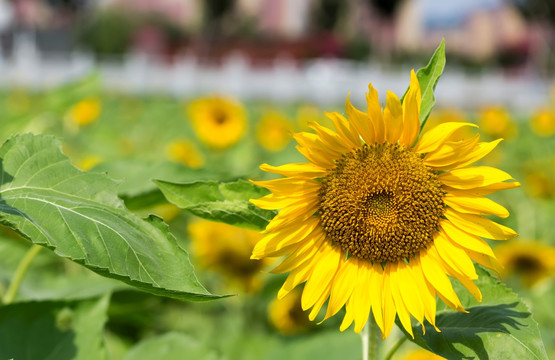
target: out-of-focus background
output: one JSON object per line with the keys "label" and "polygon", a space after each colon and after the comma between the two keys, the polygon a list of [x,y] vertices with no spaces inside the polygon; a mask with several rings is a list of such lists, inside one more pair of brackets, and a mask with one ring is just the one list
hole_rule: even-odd
{"label": "out-of-focus background", "polygon": [[[145,351],[145,342],[167,336],[209,358],[249,359],[360,358],[359,338],[349,330],[339,333],[339,316],[319,325],[309,324],[296,292],[278,304],[273,300],[284,277],[264,273],[272,264],[248,260],[254,243],[261,237],[256,232],[200,220],[165,202],[150,179],[189,181],[197,179],[232,180],[239,178],[263,178],[257,166],[264,162],[275,165],[303,161],[289,133],[308,130],[308,121],[326,122],[323,111],[342,111],[347,93],[360,109],[365,109],[364,94],[372,81],[384,103],[387,89],[401,95],[408,85],[410,69],[424,66],[443,37],[446,41],[447,66],[436,90],[437,104],[425,128],[447,121],[468,121],[478,123],[483,140],[506,139],[481,164],[498,167],[512,174],[523,186],[492,197],[510,210],[511,217],[499,221],[518,230],[520,238],[506,242],[491,243],[505,267],[504,281],[520,295],[534,313],[550,356],[555,358],[555,227],[555,2],[548,0],[207,0],[0,0],[0,143],[15,133],[33,132],[61,136],[64,152],[82,170],[105,171],[112,177],[123,180],[119,191],[128,208],[144,216],[153,212],[163,217],[181,245],[189,251],[201,282],[215,293],[235,293],[239,296],[210,303],[184,303],[117,287],[112,297],[104,338],[109,359],[118,359]],[[98,295],[104,288],[99,279],[77,265],[44,251],[25,277],[18,300],[58,300],[78,291],[80,297]],[[0,280],[8,282],[28,245],[11,232],[0,233]],[[393,359],[433,359],[406,343]],[[402,334],[397,330],[385,343],[390,348]]]}

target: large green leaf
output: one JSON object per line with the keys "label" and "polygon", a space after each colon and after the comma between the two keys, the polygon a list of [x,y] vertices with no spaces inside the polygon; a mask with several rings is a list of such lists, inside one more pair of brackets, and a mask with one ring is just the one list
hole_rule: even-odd
{"label": "large green leaf", "polygon": [[205,219],[222,222],[233,225],[258,230],[263,230],[276,213],[272,211],[261,209],[250,203],[249,199],[261,197],[269,193],[264,189],[244,180],[225,183],[221,183],[214,181],[200,181],[185,183],[175,183],[158,180],[154,180],[169,201],[181,208]]}
{"label": "large green leaf", "polygon": [[125,209],[122,202],[117,196],[116,183],[103,174],[82,172],[71,165],[67,157],[61,153],[59,143],[52,137],[26,134],[9,139],[0,149],[0,222],[10,227],[35,243],[49,247],[61,256],[82,264],[101,275],[118,279],[138,288],[155,294],[187,300],[207,300],[219,297],[209,293],[197,280],[187,253],[177,245],[176,241],[166,225],[157,216],[142,220]]}
{"label": "large green leaf", "polygon": [[430,114],[435,103],[434,91],[438,81],[443,72],[446,63],[445,54],[445,40],[443,39],[426,66],[418,70],[416,74],[420,84],[422,99],[420,111],[421,128],[424,126]]}
{"label": "large green leaf", "polygon": [[483,295],[483,301],[478,304],[459,283],[453,285],[468,313],[461,313],[446,309],[437,311],[436,323],[441,332],[436,332],[431,325],[426,325],[426,332],[424,336],[420,325],[413,328],[416,343],[433,352],[449,359],[547,359],[545,349],[536,323],[527,307],[514,292],[499,282],[483,269],[477,268],[479,279],[474,282],[480,288]]}
{"label": "large green leaf", "polygon": [[124,358],[124,360],[149,360],[154,359],[177,360],[187,359],[210,360],[220,359],[216,352],[205,347],[199,342],[186,335],[176,332],[171,332],[160,336],[144,340],[132,348]]}
{"label": "large green leaf", "polygon": [[14,304],[2,307],[0,314],[0,359],[33,360],[38,359],[51,360],[101,360],[106,358],[105,350],[102,344],[104,325],[107,319],[107,310],[109,302],[109,294],[98,299],[79,302],[34,302]]}

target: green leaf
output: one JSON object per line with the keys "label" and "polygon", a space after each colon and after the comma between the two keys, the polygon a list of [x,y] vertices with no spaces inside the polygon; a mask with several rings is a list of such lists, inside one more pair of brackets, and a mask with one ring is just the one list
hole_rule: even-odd
{"label": "green leaf", "polygon": [[116,183],[103,174],[82,172],[71,165],[67,157],[60,152],[60,143],[51,137],[26,134],[9,139],[0,149],[0,222],[15,230],[33,242],[53,249],[58,255],[75,261],[104,276],[118,279],[138,288],[156,294],[186,300],[207,300],[220,297],[211,294],[198,282],[186,251],[179,247],[167,226],[159,218],[152,216],[144,221],[128,211],[117,196]]}
{"label": "green leaf", "polygon": [[107,310],[110,296],[106,295],[98,299],[78,302],[34,302],[14,304],[2,307],[0,316],[0,359],[32,360],[36,359],[55,360],[99,360],[106,359],[106,354],[103,345],[103,330],[107,317]]}
{"label": "green leaf", "polygon": [[154,180],[169,201],[181,208],[195,215],[209,220],[221,222],[237,226],[258,230],[264,229],[270,220],[275,216],[276,212],[261,209],[250,203],[249,199],[260,197],[269,194],[266,190],[244,180],[239,180],[234,182],[222,183],[214,181],[200,181],[185,183],[175,183],[159,180]]}
{"label": "green leaf", "polygon": [[[430,114],[435,103],[434,91],[438,81],[443,72],[446,63],[445,54],[445,40],[443,39],[435,51],[428,64],[424,67],[418,70],[416,74],[420,84],[422,99],[420,113],[421,128],[423,128]],[[404,94],[401,100],[403,100],[405,95]]]}
{"label": "green leaf", "polygon": [[436,332],[432,326],[426,324],[426,333],[422,336],[422,330],[420,325],[413,328],[416,343],[421,346],[437,354],[450,359],[547,359],[546,352],[539,332],[538,325],[527,307],[514,292],[499,282],[481,268],[477,268],[479,279],[475,281],[483,295],[483,301],[478,304],[457,281],[454,287],[468,313],[461,313],[446,309],[438,311],[436,318],[436,324],[442,332]]}
{"label": "green leaf", "polygon": [[200,343],[187,335],[176,332],[169,333],[142,341],[131,349],[123,360],[149,360],[153,359],[180,360],[184,359],[213,360],[220,359],[216,352],[205,347]]}

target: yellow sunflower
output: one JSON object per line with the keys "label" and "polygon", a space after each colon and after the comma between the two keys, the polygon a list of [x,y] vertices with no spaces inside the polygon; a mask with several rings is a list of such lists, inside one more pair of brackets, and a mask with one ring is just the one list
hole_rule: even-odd
{"label": "yellow sunflower", "polygon": [[79,126],[84,126],[88,125],[96,120],[100,115],[102,106],[100,100],[97,98],[86,98],[77,103],[71,107],[67,115],[70,121]]}
{"label": "yellow sunflower", "polygon": [[484,133],[493,137],[510,137],[516,135],[516,127],[513,119],[508,110],[500,106],[491,106],[483,109],[478,115],[478,123]]}
{"label": "yellow sunflower", "polygon": [[194,129],[200,141],[211,148],[220,149],[224,149],[236,143],[245,133],[247,124],[246,115],[246,111],[243,105],[234,99],[222,97],[208,97],[195,100],[189,105],[188,112]]}
{"label": "yellow sunflower", "polygon": [[195,144],[188,140],[177,140],[170,143],[166,148],[166,153],[169,158],[174,161],[182,163],[194,169],[204,166],[205,162],[204,158],[202,154],[195,145]]}
{"label": "yellow sunflower", "polygon": [[534,114],[531,119],[530,125],[533,132],[537,135],[544,137],[549,137],[555,135],[555,111],[550,108],[543,108],[537,110]]}
{"label": "yellow sunflower", "polygon": [[238,286],[246,292],[251,293],[257,291],[262,284],[260,277],[261,269],[268,264],[268,261],[264,262],[256,261],[250,259],[250,255],[253,249],[254,245],[261,237],[257,231],[235,227],[227,224],[198,219],[188,225],[188,230],[192,243],[192,251],[196,256],[201,266],[207,269],[214,270],[225,276],[234,286]]}
{"label": "yellow sunflower", "polygon": [[289,119],[279,112],[270,111],[263,116],[257,126],[256,137],[260,144],[267,150],[273,152],[277,152],[283,150],[291,140],[291,133],[293,130],[293,125]]}
{"label": "yellow sunflower", "polygon": [[301,304],[301,291],[295,289],[289,293],[282,299],[272,301],[268,307],[268,314],[271,324],[281,333],[287,335],[302,333],[310,329],[310,323],[307,312],[303,311]]}
{"label": "yellow sunflower", "polygon": [[272,272],[279,273],[290,272],[277,297],[282,298],[299,284],[305,282],[302,298],[303,310],[312,309],[309,316],[313,321],[327,300],[328,304],[324,320],[335,314],[345,305],[346,311],[340,330],[344,330],[354,322],[355,332],[361,332],[371,312],[385,339],[389,335],[397,314],[405,330],[412,335],[410,314],[421,323],[426,320],[435,327],[436,295],[454,310],[465,311],[447,276],[458,279],[480,301],[481,293],[473,281],[478,278],[472,260],[497,271],[499,266],[490,247],[481,237],[493,239],[509,239],[517,235],[514,231],[480,215],[496,215],[505,219],[509,214],[506,208],[482,196],[501,190],[519,186],[518,182],[503,182],[513,178],[503,171],[488,166],[466,167],[487,154],[502,140],[479,142],[479,135],[466,139],[452,139],[451,134],[463,127],[476,125],[460,122],[442,123],[419,137],[421,92],[417,77],[412,70],[409,89],[402,103],[394,93],[388,91],[385,109],[380,108],[377,92],[370,83],[367,95],[368,113],[359,111],[346,101],[346,118],[337,112],[325,114],[334,122],[335,131],[314,123],[309,124],[316,133],[299,132],[293,136],[299,144],[297,148],[310,162],[278,166],[262,165],[261,170],[286,176],[275,180],[253,182],[270,190],[272,194],[251,201],[263,209],[282,209],[267,226],[264,238],[256,244],[251,257],[255,259],[288,255]]}

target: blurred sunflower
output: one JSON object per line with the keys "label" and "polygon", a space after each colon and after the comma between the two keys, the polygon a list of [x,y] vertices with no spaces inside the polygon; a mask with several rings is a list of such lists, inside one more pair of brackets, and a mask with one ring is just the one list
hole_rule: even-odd
{"label": "blurred sunflower", "polygon": [[283,175],[280,179],[253,182],[270,190],[272,194],[250,201],[263,209],[282,209],[267,226],[265,237],[255,245],[252,259],[288,255],[272,272],[276,273],[291,272],[277,295],[282,298],[299,284],[305,282],[301,301],[303,310],[312,309],[308,318],[314,320],[325,302],[329,299],[324,320],[335,314],[345,305],[346,311],[340,330],[344,330],[354,322],[355,332],[360,332],[368,320],[371,309],[384,338],[388,336],[397,314],[405,330],[412,335],[411,314],[421,323],[426,319],[435,327],[436,294],[449,306],[458,311],[465,311],[447,276],[457,278],[479,302],[482,294],[473,281],[477,276],[472,260],[498,271],[499,266],[489,245],[479,237],[506,240],[517,235],[514,231],[480,215],[496,215],[503,218],[509,215],[506,208],[482,196],[501,190],[520,186],[517,182],[503,182],[512,179],[509,174],[492,167],[466,167],[489,153],[501,141],[479,142],[479,135],[455,142],[451,136],[456,130],[474,124],[458,122],[440,124],[422,135],[419,140],[421,91],[416,75],[412,70],[410,86],[403,103],[392,92],[388,92],[385,110],[380,109],[377,92],[370,83],[367,95],[368,114],[355,109],[347,97],[346,106],[347,119],[338,113],[325,114],[334,122],[335,131],[314,123],[309,124],[317,134],[303,132],[294,134],[299,150],[310,162],[278,166],[262,165],[262,170]]}
{"label": "blurred sunflower", "polygon": [[552,198],[555,194],[555,179],[544,171],[538,169],[542,168],[537,168],[530,170],[526,171],[525,180],[525,186],[524,188],[529,195],[534,197],[543,198]]}
{"label": "blurred sunflower", "polygon": [[478,113],[478,123],[483,132],[492,137],[500,137],[507,138],[516,135],[516,127],[513,119],[508,110],[500,106],[489,106]]}
{"label": "blurred sunflower", "polygon": [[310,321],[308,318],[308,314],[301,308],[301,291],[297,290],[293,290],[280,300],[273,300],[268,307],[268,314],[271,324],[281,333],[287,335],[301,333],[307,331],[310,327]]}
{"label": "blurred sunflower", "polygon": [[529,287],[534,285],[543,279],[555,275],[555,248],[540,242],[512,242],[495,247],[498,260],[503,267],[505,275],[510,275],[514,274],[520,276],[524,284]]}
{"label": "blurred sunflower", "polygon": [[267,151],[276,152],[283,150],[291,140],[291,133],[293,130],[293,124],[281,113],[274,111],[269,111],[260,120],[257,126],[256,135],[258,141]]}
{"label": "blurred sunflower", "polygon": [[192,122],[193,128],[199,139],[207,146],[217,149],[224,149],[234,144],[240,140],[245,133],[247,125],[246,115],[246,111],[243,105],[234,99],[221,97],[208,97],[195,100],[188,106],[188,113]]}
{"label": "blurred sunflower", "polygon": [[195,144],[188,140],[177,140],[170,143],[166,148],[166,153],[169,158],[174,161],[182,163],[187,166],[191,168],[196,169],[201,167],[206,163],[202,154],[195,145]]}
{"label": "blurred sunflower", "polygon": [[[421,129],[424,133],[440,124],[451,122],[468,122],[468,117],[466,113],[460,109],[453,107],[449,107],[447,108],[440,108],[436,110],[432,111],[423,128]],[[472,130],[467,127],[462,127],[454,132],[451,136],[455,139],[460,138],[466,138],[474,135],[473,134]]]}
{"label": "blurred sunflower", "polygon": [[80,126],[84,126],[88,125],[96,120],[100,115],[102,106],[100,100],[97,98],[87,98],[80,101],[74,105],[70,108],[67,114],[68,119],[74,124]]}
{"label": "blurred sunflower", "polygon": [[221,223],[218,223],[200,219],[189,224],[188,230],[192,243],[192,250],[198,259],[200,265],[205,268],[218,271],[224,276],[228,278],[230,282],[241,287],[244,291],[249,293],[256,292],[262,284],[260,277],[262,268],[268,264],[268,260],[263,262],[251,260],[250,255],[256,242],[262,237],[257,231],[244,229]]}
{"label": "blurred sunflower", "polygon": [[308,104],[303,105],[299,106],[296,113],[296,117],[297,127],[302,130],[308,130],[309,128],[308,124],[312,122],[320,122],[323,118],[325,122],[327,119],[322,116],[322,112],[316,106]]}
{"label": "blurred sunflower", "polygon": [[533,132],[538,136],[547,137],[551,136],[555,134],[555,113],[552,109],[546,108],[541,109],[537,110],[531,119],[530,125]]}

